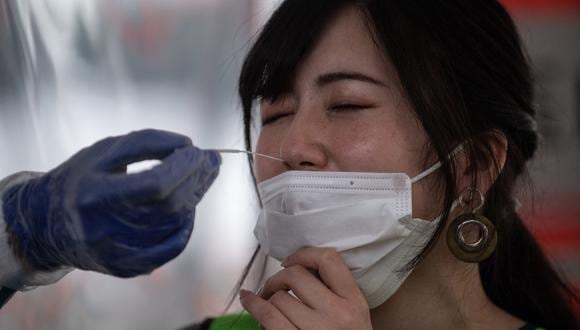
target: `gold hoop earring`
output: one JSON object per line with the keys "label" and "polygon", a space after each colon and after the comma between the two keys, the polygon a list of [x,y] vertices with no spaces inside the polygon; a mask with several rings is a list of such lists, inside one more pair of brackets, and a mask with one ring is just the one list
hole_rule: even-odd
{"label": "gold hoop earring", "polygon": [[[497,247],[497,234],[494,224],[486,217],[477,212],[483,207],[485,199],[483,193],[478,189],[474,187],[469,187],[460,195],[459,202],[459,206],[466,206],[473,201],[474,192],[478,195],[480,200],[478,206],[474,208],[472,212],[463,214],[454,219],[450,224],[447,233],[447,243],[450,250],[459,260],[471,263],[479,263],[485,260],[491,256]],[[473,226],[478,226],[479,236],[475,241],[471,241],[467,238],[466,231]],[[468,193],[470,199],[466,202],[464,197]]]}

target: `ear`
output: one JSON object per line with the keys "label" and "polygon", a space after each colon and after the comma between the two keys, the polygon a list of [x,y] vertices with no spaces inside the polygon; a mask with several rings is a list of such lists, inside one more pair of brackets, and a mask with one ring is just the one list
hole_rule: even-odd
{"label": "ear", "polygon": [[472,148],[465,148],[463,153],[457,156],[456,166],[458,175],[457,181],[458,192],[461,192],[470,187],[476,186],[485,195],[503,170],[506,161],[508,148],[508,142],[505,134],[498,130],[491,130],[484,134],[478,138],[474,138]]}

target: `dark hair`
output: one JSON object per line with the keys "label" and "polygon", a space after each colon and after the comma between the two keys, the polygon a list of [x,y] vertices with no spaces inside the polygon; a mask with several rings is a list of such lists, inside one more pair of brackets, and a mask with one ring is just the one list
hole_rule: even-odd
{"label": "dark hair", "polygon": [[446,156],[463,141],[469,163],[475,166],[497,164],[489,144],[494,132],[504,134],[508,144],[506,164],[487,194],[483,214],[494,222],[499,235],[497,248],[492,256],[480,264],[480,275],[485,292],[496,305],[521,319],[553,329],[577,329],[579,324],[570,306],[579,299],[553,268],[515,210],[514,191],[517,179],[526,173],[526,162],[533,157],[538,146],[533,99],[533,81],[529,64],[516,28],[510,16],[498,2],[493,0],[450,0],[428,1],[388,0],[286,0],[281,4],[263,29],[246,59],[240,76],[239,89],[244,115],[246,145],[249,151],[252,145],[252,117],[255,101],[260,98],[276,98],[293,82],[296,69],[314,47],[322,31],[340,10],[348,6],[356,6],[366,17],[375,41],[396,68],[401,84],[401,89],[430,139],[430,152],[435,153],[442,162],[437,188],[444,196],[443,220],[434,237],[414,263],[418,262],[432,246],[444,227],[457,194],[455,162]]}

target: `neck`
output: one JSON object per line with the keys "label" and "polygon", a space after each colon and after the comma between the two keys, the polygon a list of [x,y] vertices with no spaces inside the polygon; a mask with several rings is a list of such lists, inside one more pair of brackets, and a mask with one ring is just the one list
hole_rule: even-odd
{"label": "neck", "polygon": [[478,264],[463,263],[452,256],[443,240],[439,240],[436,245],[416,267],[396,293],[382,305],[371,311],[372,322],[375,329],[471,329],[475,330],[484,329],[519,329],[524,323],[496,306],[487,298],[480,280]]}

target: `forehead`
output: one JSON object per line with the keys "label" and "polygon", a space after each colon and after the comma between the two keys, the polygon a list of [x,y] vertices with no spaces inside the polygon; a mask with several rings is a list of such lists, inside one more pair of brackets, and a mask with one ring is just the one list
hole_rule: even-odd
{"label": "forehead", "polygon": [[358,8],[350,6],[340,11],[322,32],[310,55],[306,57],[299,67],[296,73],[296,82],[313,79],[319,75],[337,71],[354,72],[359,72],[384,81],[393,76],[394,69],[383,52],[374,40],[372,30],[366,17]]}

